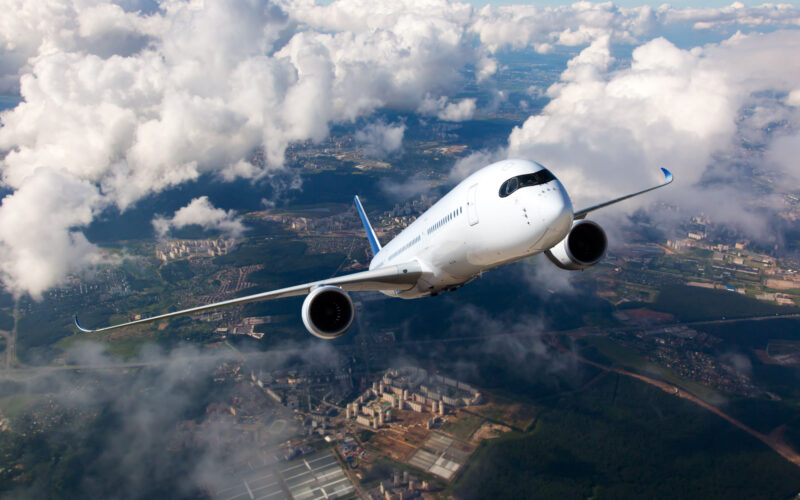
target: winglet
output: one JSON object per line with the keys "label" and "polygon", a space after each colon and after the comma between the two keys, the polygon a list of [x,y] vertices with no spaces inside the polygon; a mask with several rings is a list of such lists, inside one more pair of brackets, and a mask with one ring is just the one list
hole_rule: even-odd
{"label": "winglet", "polygon": [[368,240],[374,255],[377,255],[382,248],[370,223],[366,215],[362,205],[357,195],[356,195],[354,199],[358,211]]}
{"label": "winglet", "polygon": [[87,329],[82,326],[79,321],[77,313],[74,317],[74,321],[75,325],[81,332],[88,333],[92,333],[93,331],[94,330]]}
{"label": "winglet", "polygon": [[673,182],[673,176],[671,172],[662,166],[661,170],[665,178],[664,182],[658,185],[633,193],[596,205],[581,210],[575,211],[573,215],[575,220],[577,220],[585,218],[589,212],[617,203],[648,192],[665,186]]}

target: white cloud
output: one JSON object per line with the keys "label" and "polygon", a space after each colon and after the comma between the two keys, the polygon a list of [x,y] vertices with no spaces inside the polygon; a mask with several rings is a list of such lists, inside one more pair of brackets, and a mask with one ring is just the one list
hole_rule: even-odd
{"label": "white cloud", "polygon": [[795,89],[789,93],[786,99],[786,104],[795,107],[800,107],[800,89]]}
{"label": "white cloud", "polygon": [[406,128],[404,124],[393,125],[381,122],[374,122],[357,131],[355,135],[355,140],[363,145],[363,149],[366,154],[373,157],[382,158],[398,151],[402,148],[402,144],[403,138]]}
{"label": "white cloud", "polygon": [[[569,189],[575,204],[582,206],[645,186],[658,180],[660,166],[665,166],[675,173],[676,185],[655,195],[696,205],[689,198],[698,191],[689,187],[698,182],[715,156],[737,154],[736,136],[749,121],[771,115],[768,108],[782,106],[778,98],[757,103],[767,108],[744,120],[742,111],[754,102],[754,94],[765,91],[788,92],[798,77],[800,61],[790,55],[800,50],[800,31],[758,35],[736,35],[724,43],[687,51],[679,49],[663,38],[656,39],[634,49],[630,68],[612,69],[608,37],[598,39],[571,61],[559,82],[547,89],[551,100],[540,115],[532,116],[509,136],[509,155],[533,158],[552,168]],[[739,218],[745,226],[754,227],[745,201],[754,201],[752,193],[733,197],[738,203],[710,203],[711,196],[701,197],[706,213],[719,218]],[[652,203],[653,197],[630,201],[618,209],[629,211],[642,203]]]}
{"label": "white cloud", "polygon": [[449,102],[446,97],[435,98],[431,95],[427,95],[417,108],[417,112],[426,115],[435,115],[439,120],[456,122],[472,119],[476,110],[476,99],[472,98],[463,99],[458,102]]}
{"label": "white cloud", "polygon": [[75,272],[90,264],[97,264],[103,260],[102,254],[97,247],[89,242],[82,233],[71,228],[87,225],[103,207],[103,200],[96,187],[89,182],[80,180],[68,174],[51,169],[40,168],[27,178],[14,193],[6,196],[0,205],[0,277],[14,295],[27,293],[36,298],[40,297],[42,292],[58,284],[67,273]]}
{"label": "white cloud", "polygon": [[530,47],[543,54],[552,51],[555,46],[582,46],[604,37],[610,38],[613,43],[637,44],[658,35],[675,26],[698,30],[713,30],[731,33],[738,29],[764,29],[800,27],[800,9],[790,4],[764,4],[760,6],[746,7],[738,2],[726,7],[714,8],[677,8],[665,3],[656,9],[649,6],[622,8],[610,2],[596,2],[579,1],[570,5],[551,7],[540,7],[529,5],[486,6],[475,15],[469,29],[477,35],[491,53],[505,48],[518,49]]}
{"label": "white cloud", "polygon": [[795,27],[800,26],[800,9],[790,4],[776,4],[768,3],[758,6],[747,7],[739,2],[733,2],[731,5],[717,8],[693,8],[675,9],[666,4],[658,9],[658,16],[663,24],[676,24],[680,23],[691,24],[697,29],[718,29],[722,27],[737,27],[741,26],[756,27]]}
{"label": "white cloud", "polygon": [[453,121],[455,122],[469,120],[474,116],[476,108],[476,99],[469,98],[460,100],[458,103],[448,103],[437,115],[438,118],[445,121]]}
{"label": "white cloud", "polygon": [[[14,262],[4,262],[3,282],[14,290],[40,293],[45,283],[56,283],[65,271],[86,266],[86,245],[75,232],[88,225],[103,207],[114,205],[123,210],[143,197],[211,173],[224,180],[269,177],[282,170],[285,150],[292,141],[324,140],[332,123],[351,122],[382,108],[416,110],[449,121],[469,120],[476,112],[475,99],[454,99],[472,68],[480,84],[492,89],[491,77],[499,70],[492,51],[530,46],[544,53],[559,45],[592,44],[569,68],[562,82],[547,91],[553,102],[541,116],[532,118],[512,136],[511,149],[554,161],[576,185],[583,174],[576,165],[595,164],[602,179],[609,170],[602,165],[620,164],[652,166],[672,150],[671,163],[681,164],[681,179],[697,180],[707,157],[730,140],[736,116],[748,94],[783,80],[786,93],[797,90],[793,33],[734,37],[727,44],[684,52],[661,40],[648,42],[637,50],[632,68],[613,72],[607,42],[636,43],[675,23],[720,23],[724,28],[797,25],[798,8],[783,5],[709,10],[675,9],[671,7],[623,9],[607,3],[578,2],[568,7],[538,8],[530,6],[488,7],[476,12],[469,4],[435,0],[406,0],[377,4],[367,0],[340,0],[321,6],[310,0],[259,0],[232,3],[221,0],[112,1],[106,0],[5,0],[0,11],[0,93],[20,91],[24,103],[0,115],[0,167],[4,186],[20,196],[23,189],[31,199],[47,193],[48,183],[36,178],[45,168],[70,180],[69,186],[89,186],[94,191],[78,205],[89,208],[88,217],[66,218],[35,211],[44,221],[30,221],[66,237],[65,247],[41,273],[49,278],[34,282],[21,276],[22,258],[35,243],[7,236],[0,243],[0,252]],[[11,218],[13,204],[9,198],[0,207],[0,217]],[[253,165],[249,160],[256,149],[263,149],[266,162]],[[634,175],[612,183],[619,190],[637,182]],[[567,157],[563,146],[574,140],[574,154]],[[596,156],[602,144],[618,145]],[[396,132],[382,145],[391,149]],[[43,233],[38,245],[48,245]]]}
{"label": "white cloud", "polygon": [[494,7],[485,6],[476,17],[470,29],[479,36],[482,43],[492,52],[508,47],[514,49],[533,47],[538,53],[548,53],[557,45],[574,46],[587,44],[596,39],[605,36],[610,37],[616,42],[630,43],[636,41],[637,37],[651,31],[654,23],[654,13],[650,7],[643,7],[632,9],[622,9],[609,2],[600,3],[576,2],[569,6],[549,7],[538,7],[531,5],[514,5]]}
{"label": "white cloud", "polygon": [[577,289],[573,281],[577,275],[576,273],[565,272],[554,265],[543,255],[539,255],[527,260],[519,265],[520,275],[529,288],[530,292],[547,300],[554,294],[575,294]]}
{"label": "white cloud", "polygon": [[[384,4],[379,10],[363,2],[345,0],[323,7],[307,1],[275,3],[265,0],[231,4],[220,0],[169,0],[156,7],[131,1],[121,7],[109,1],[93,0],[27,2],[8,0],[0,12],[0,84],[5,91],[18,88],[25,102],[1,115],[0,141],[2,181],[11,190],[45,189],[31,181],[38,169],[47,168],[94,187],[99,200],[91,206],[115,205],[123,210],[148,195],[211,173],[222,179],[261,178],[281,171],[286,147],[293,141],[325,139],[331,123],[351,121],[384,107],[414,110],[429,96],[444,96],[460,88],[467,65],[480,66],[488,77],[493,66],[464,30],[473,9],[467,5],[410,0],[402,4]],[[56,283],[62,270],[84,265],[79,239],[42,272],[53,275],[40,283]],[[17,246],[19,239],[5,238],[2,253],[18,261],[5,263],[6,268],[19,268],[25,251]],[[51,228],[58,234],[69,234],[91,223],[93,216],[74,221],[52,216],[62,225]],[[16,290],[39,293],[41,285],[26,287],[19,272],[4,272],[4,284]],[[400,132],[396,126],[385,133],[379,148],[393,150]],[[468,117],[470,104],[441,109],[454,118]],[[262,165],[248,161],[256,148],[263,148],[266,160]]]}
{"label": "white cloud", "polygon": [[800,180],[800,150],[800,134],[795,134],[776,138],[770,145],[768,157],[787,173],[796,181]]}
{"label": "white cloud", "polygon": [[219,208],[215,208],[206,196],[193,199],[187,206],[176,211],[171,218],[167,218],[159,216],[155,217],[152,222],[158,236],[163,237],[172,229],[179,229],[196,224],[206,230],[220,231],[230,237],[237,238],[243,234],[247,227],[236,217],[235,211],[231,210],[226,211]]}

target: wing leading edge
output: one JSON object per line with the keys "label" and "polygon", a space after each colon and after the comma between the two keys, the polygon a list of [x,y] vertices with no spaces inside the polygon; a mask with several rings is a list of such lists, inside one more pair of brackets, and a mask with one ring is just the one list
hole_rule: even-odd
{"label": "wing leading edge", "polygon": [[673,181],[673,176],[670,171],[662,167],[661,170],[665,178],[664,182],[658,185],[633,193],[596,205],[574,212],[574,219],[576,220],[585,218],[589,212],[611,205],[648,192],[665,186],[669,184]]}
{"label": "wing leading edge", "polygon": [[406,290],[412,288],[422,274],[422,270],[418,263],[410,263],[366,271],[329,279],[294,286],[200,306],[106,327],[95,329],[89,329],[82,326],[76,314],[75,319],[75,326],[81,331],[87,333],[101,332],[129,326],[138,325],[185,315],[198,313],[214,309],[253,302],[308,294],[312,290],[317,287],[327,285],[337,286],[347,291],[355,291]]}

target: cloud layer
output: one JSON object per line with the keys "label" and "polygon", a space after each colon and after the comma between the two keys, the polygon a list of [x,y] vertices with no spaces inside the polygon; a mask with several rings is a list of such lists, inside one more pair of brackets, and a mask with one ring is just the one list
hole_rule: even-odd
{"label": "cloud layer", "polygon": [[[791,55],[800,50],[800,31],[783,31],[767,34],[735,35],[723,43],[683,51],[662,37],[636,47],[629,67],[616,68],[608,37],[600,37],[569,62],[558,83],[546,90],[551,100],[541,114],[532,116],[510,134],[507,155],[535,158],[557,171],[578,205],[585,206],[657,182],[661,165],[675,172],[679,192],[658,192],[665,201],[678,202],[688,211],[705,212],[717,221],[733,224],[764,238],[765,222],[751,213],[750,201],[768,209],[775,202],[754,191],[750,185],[736,186],[738,176],[731,164],[746,162],[797,179],[797,164],[786,161],[793,151],[795,135],[767,135],[765,129],[779,121],[789,122],[788,131],[798,124],[797,113],[786,105],[800,78],[800,62]],[[726,164],[724,179],[729,186],[698,187],[698,182],[712,175],[717,163]],[[743,134],[769,151],[763,157],[744,145]],[[652,200],[637,199],[627,204],[626,212]]]}
{"label": "cloud layer", "polygon": [[[0,78],[7,92],[17,87],[25,102],[1,115],[2,182],[15,193],[0,204],[0,217],[46,226],[48,238],[20,237],[5,229],[0,236],[0,278],[13,292],[37,295],[99,254],[76,230],[91,223],[93,214],[112,204],[123,210],[146,195],[213,173],[229,181],[237,177],[259,178],[281,169],[289,142],[325,139],[331,123],[352,121],[385,106],[414,110],[431,97],[447,105],[447,93],[458,90],[464,66],[477,62],[477,51],[466,39],[464,26],[472,10],[460,6],[466,17],[429,17],[426,5],[408,12],[395,5],[374,27],[330,32],[325,25],[311,26],[317,7],[310,3],[283,5],[264,0],[231,4],[218,0],[204,2],[172,0],[144,12],[107,2],[75,0],[71,2],[10,2],[0,15],[2,62]],[[52,217],[29,204],[53,191],[73,195],[60,216]],[[247,161],[258,147],[265,151],[266,163],[256,165]],[[384,150],[395,147],[396,131],[378,146]],[[59,253],[40,250],[51,242],[47,238],[59,240]],[[442,1],[440,7],[449,13],[454,7]],[[82,186],[71,194],[63,186]],[[464,112],[449,112],[457,119],[463,119]],[[32,277],[31,267],[43,270]]]}
{"label": "cloud layer", "polygon": [[[294,435],[291,411],[272,401],[250,378],[251,374],[267,373],[288,368],[325,372],[342,364],[340,355],[330,343],[316,342],[278,346],[274,352],[237,354],[229,349],[202,349],[181,344],[166,353],[150,343],[139,355],[124,364],[108,355],[103,345],[90,342],[78,342],[63,355],[70,364],[88,367],[84,370],[66,370],[55,373],[42,373],[18,383],[6,383],[5,391],[13,388],[45,408],[31,410],[49,416],[26,429],[25,418],[15,418],[13,424],[16,432],[37,431],[19,439],[37,448],[30,457],[12,454],[11,459],[38,464],[35,473],[5,486],[8,498],[46,498],[70,493],[87,498],[150,498],[164,496],[195,498],[233,482],[237,468],[249,461],[263,460],[272,454],[264,453]],[[243,430],[239,424],[260,422],[267,431],[256,433]],[[234,365],[241,367],[242,380],[236,381],[231,372]],[[282,427],[269,426],[276,419],[285,419],[289,425]],[[40,443],[42,428],[47,429],[45,444]],[[230,410],[236,406],[239,416]]]}
{"label": "cloud layer", "polygon": [[[587,46],[547,94],[553,100],[541,116],[532,117],[510,137],[509,152],[533,156],[566,170],[565,180],[576,184],[576,195],[592,196],[577,166],[590,164],[602,187],[628,188],[642,178],[614,173],[606,165],[676,164],[687,183],[699,179],[709,158],[726,147],[742,129],[742,112],[753,94],[768,90],[788,94],[779,110],[771,101],[755,117],[797,117],[796,31],[735,36],[719,45],[685,51],[656,36],[676,26],[705,31],[770,30],[800,26],[800,9],[786,5],[732,6],[720,9],[619,8],[610,3],[579,2],[567,7],[508,6],[475,10],[470,5],[442,0],[405,0],[376,5],[366,0],[339,0],[324,6],[309,0],[257,0],[233,3],[216,0],[119,1],[101,0],[40,1],[5,0],[0,11],[0,91],[21,94],[24,102],[0,115],[0,167],[4,187],[11,192],[0,204],[0,281],[16,294],[38,295],[71,273],[102,259],[99,251],[79,232],[109,206],[124,210],[144,197],[211,173],[223,180],[264,178],[282,170],[286,147],[295,141],[323,141],[333,123],[349,123],[384,108],[415,111],[449,121],[469,120],[481,111],[477,100],[459,96],[469,78],[491,90],[493,76],[503,69],[494,58],[495,51],[532,48],[545,54],[557,46]],[[363,142],[380,154],[397,150],[399,129],[364,129]],[[799,139],[789,133],[771,146],[770,159],[779,167],[788,170]],[[618,68],[609,48],[614,42],[638,45],[630,68]],[[14,229],[21,220],[34,229],[21,236]],[[257,149],[264,150],[266,162],[250,162]],[[673,162],[662,161],[669,151]]]}

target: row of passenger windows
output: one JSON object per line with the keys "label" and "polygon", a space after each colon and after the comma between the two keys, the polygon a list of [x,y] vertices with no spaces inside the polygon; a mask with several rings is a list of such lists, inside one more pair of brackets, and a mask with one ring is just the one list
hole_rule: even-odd
{"label": "row of passenger windows", "polygon": [[389,260],[392,260],[400,254],[405,251],[412,246],[420,242],[421,240],[421,235],[418,235],[418,236],[411,240],[407,243],[401,248],[393,253],[389,258]]}
{"label": "row of passenger windows", "polygon": [[507,197],[520,188],[544,184],[555,179],[552,173],[545,169],[539,171],[531,174],[526,174],[513,177],[505,181],[501,186],[499,190],[499,196],[502,198]]}
{"label": "row of passenger windows", "polygon": [[448,222],[453,220],[456,217],[462,214],[463,210],[462,206],[457,208],[431,226],[427,229],[427,233],[430,234],[444,226]]}
{"label": "row of passenger windows", "polygon": [[[447,223],[463,213],[463,207],[459,207],[454,210],[431,226],[427,230],[427,234],[430,234],[442,227]],[[387,260],[391,261],[414,245],[421,241],[421,235],[418,235],[393,253]]]}

